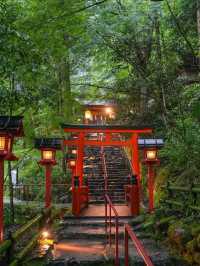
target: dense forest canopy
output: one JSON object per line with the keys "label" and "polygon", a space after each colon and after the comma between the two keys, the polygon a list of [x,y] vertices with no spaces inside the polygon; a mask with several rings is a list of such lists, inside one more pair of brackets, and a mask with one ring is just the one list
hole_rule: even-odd
{"label": "dense forest canopy", "polygon": [[[161,1],[139,0],[42,0],[0,0],[0,114],[24,115],[26,138],[20,143],[18,148],[20,153],[31,146],[33,138],[39,136],[62,135],[59,127],[60,122],[78,122],[81,117],[81,105],[84,100],[106,99],[115,101],[119,107],[117,123],[146,123],[154,125],[156,129],[155,134],[166,138],[166,146],[162,153],[164,170],[172,177],[178,177],[184,181],[190,182],[191,173],[198,181],[200,160],[198,155],[200,143],[200,118],[199,51],[200,37],[200,5],[198,0],[167,0]],[[30,166],[29,170],[24,175],[32,174],[34,167]]]}

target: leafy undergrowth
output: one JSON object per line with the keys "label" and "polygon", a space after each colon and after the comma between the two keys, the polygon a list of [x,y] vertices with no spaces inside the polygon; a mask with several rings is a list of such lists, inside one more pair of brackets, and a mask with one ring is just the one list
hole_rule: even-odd
{"label": "leafy undergrowth", "polygon": [[195,216],[189,216],[187,217],[183,216],[181,212],[169,210],[165,208],[157,210],[154,214],[144,215],[144,221],[141,229],[146,232],[151,233],[152,237],[157,241],[161,242],[169,247],[169,249],[173,255],[178,256],[187,262],[191,265],[200,265],[200,230],[199,217]]}

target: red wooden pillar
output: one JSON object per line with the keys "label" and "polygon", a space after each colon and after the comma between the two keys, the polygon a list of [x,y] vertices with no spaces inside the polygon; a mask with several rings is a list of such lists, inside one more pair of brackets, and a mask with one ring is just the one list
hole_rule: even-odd
{"label": "red wooden pillar", "polygon": [[153,164],[148,164],[148,184],[149,200],[149,212],[153,212],[154,210],[154,181],[155,175],[154,168]]}
{"label": "red wooden pillar", "polygon": [[[131,206],[134,206],[134,211],[132,208],[131,211],[133,213],[139,215],[140,203],[141,184],[140,170],[139,155],[138,138],[138,134],[136,133],[135,132],[132,136],[131,142],[132,144],[132,156],[131,160],[132,168],[134,173],[133,174],[137,176],[137,184],[132,188],[131,195]],[[134,194],[136,195],[133,195]]]}
{"label": "red wooden pillar", "polygon": [[52,166],[51,164],[47,164],[45,168],[46,171],[45,176],[46,174],[45,183],[46,187],[45,194],[45,207],[47,208],[51,207],[52,191],[52,187],[51,176]]}
{"label": "red wooden pillar", "polygon": [[3,196],[4,192],[3,194],[4,180],[4,161],[1,157],[0,160],[0,242],[4,241],[3,240],[3,227],[4,211],[3,200]]}
{"label": "red wooden pillar", "polygon": [[72,211],[73,215],[78,216],[80,215],[80,187],[74,187],[72,190]]}
{"label": "red wooden pillar", "polygon": [[84,149],[84,141],[85,133],[81,132],[79,134],[79,139],[77,155],[77,159],[76,172],[76,176],[79,176],[80,178],[80,186],[84,185],[83,184],[83,165]]}
{"label": "red wooden pillar", "polygon": [[135,216],[139,215],[140,211],[140,208],[139,199],[140,201],[139,197],[140,199],[139,192],[139,186],[136,184],[132,185],[130,187],[130,194],[131,206],[130,204],[131,208],[131,213],[134,217]]}
{"label": "red wooden pillar", "polygon": [[71,170],[72,177],[71,181],[73,182],[71,184],[73,185],[71,185],[73,189],[74,187],[74,183],[75,169],[73,167]]}
{"label": "red wooden pillar", "polygon": [[132,144],[132,155],[131,162],[133,170],[135,175],[137,175],[138,181],[139,183],[141,179],[140,176],[140,170],[139,155],[138,138],[138,134],[134,133],[132,136],[131,142]]}

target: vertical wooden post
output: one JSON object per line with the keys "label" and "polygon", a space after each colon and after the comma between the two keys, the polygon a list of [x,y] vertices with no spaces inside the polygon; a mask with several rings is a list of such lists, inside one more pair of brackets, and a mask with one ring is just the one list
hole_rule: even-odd
{"label": "vertical wooden post", "polygon": [[139,188],[138,184],[133,184],[132,186],[131,184],[130,190],[130,194],[131,206],[130,204],[131,208],[131,215],[135,216],[139,215],[140,211],[140,201]]}
{"label": "vertical wooden post", "polygon": [[51,207],[51,202],[52,194],[51,196],[52,190],[51,174],[52,167],[51,164],[47,164],[45,168],[46,172],[45,185],[46,189],[45,190],[45,208],[47,208]]}
{"label": "vertical wooden post", "polygon": [[155,179],[154,170],[154,166],[152,164],[148,164],[148,184],[149,200],[149,212],[153,212],[154,210],[154,177]]}
{"label": "vertical wooden post", "polygon": [[84,141],[85,133],[81,132],[79,134],[79,141],[78,145],[77,160],[76,171],[76,175],[80,177],[80,186],[84,185],[83,184],[83,165],[84,149]]}
{"label": "vertical wooden post", "polygon": [[140,170],[139,157],[138,137],[138,134],[134,133],[132,136],[131,142],[132,144],[132,156],[131,165],[132,163],[133,174],[136,176],[137,180],[136,184],[131,188],[131,211],[133,215],[139,215],[140,203],[141,184]]}
{"label": "vertical wooden post", "polygon": [[134,133],[132,136],[131,142],[132,144],[132,156],[131,160],[132,168],[134,172],[133,174],[137,175],[138,180],[140,183],[140,172],[139,155],[138,138],[138,134]]}
{"label": "vertical wooden post", "polygon": [[3,221],[4,223],[3,219],[4,213],[3,198],[3,194],[4,180],[4,161],[1,157],[0,160],[0,242],[4,241],[3,240]]}

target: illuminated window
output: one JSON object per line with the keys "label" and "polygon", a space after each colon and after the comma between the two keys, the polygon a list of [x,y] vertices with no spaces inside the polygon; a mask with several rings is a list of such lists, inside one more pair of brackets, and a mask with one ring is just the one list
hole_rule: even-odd
{"label": "illuminated window", "polygon": [[92,120],[93,119],[91,111],[87,110],[86,112],[85,110],[85,119]]}

